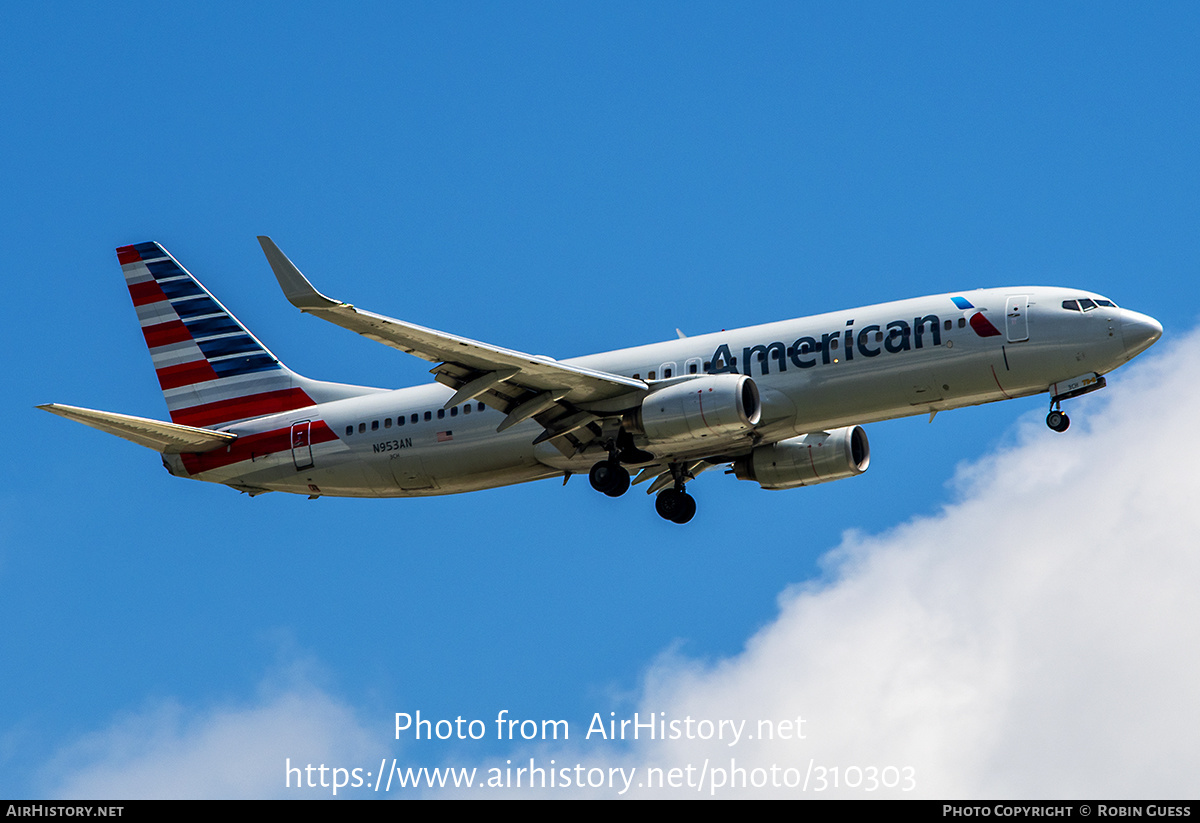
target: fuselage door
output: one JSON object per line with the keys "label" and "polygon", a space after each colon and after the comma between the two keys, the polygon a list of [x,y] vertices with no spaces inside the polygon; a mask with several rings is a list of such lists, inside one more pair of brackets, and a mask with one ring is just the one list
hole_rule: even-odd
{"label": "fuselage door", "polygon": [[1006,311],[1006,324],[1007,340],[1010,344],[1029,340],[1027,315],[1028,309],[1028,295],[1016,295],[1008,297]]}
{"label": "fuselage door", "polygon": [[416,491],[433,489],[437,487],[426,469],[420,453],[408,448],[392,454],[389,463],[393,475],[400,489],[407,491]]}
{"label": "fuselage door", "polygon": [[295,468],[299,471],[313,466],[310,435],[311,429],[311,421],[307,420],[292,424],[290,441]]}

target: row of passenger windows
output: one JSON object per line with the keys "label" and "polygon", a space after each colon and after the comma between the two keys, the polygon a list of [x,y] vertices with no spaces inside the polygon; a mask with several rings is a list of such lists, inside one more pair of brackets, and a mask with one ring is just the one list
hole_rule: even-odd
{"label": "row of passenger windows", "polygon": [[[395,426],[401,427],[408,424],[416,424],[422,420],[427,421],[433,420],[435,416],[439,420],[445,419],[447,415],[451,418],[457,417],[460,412],[460,407],[455,406],[448,409],[437,409],[436,412],[428,410],[421,413],[413,413],[407,417],[400,415],[395,418]],[[374,420],[369,423],[361,422],[357,425],[358,434],[365,433],[369,427],[370,431],[378,431],[381,427],[381,420]],[[474,403],[467,403],[461,407],[461,413],[465,415],[471,414],[473,410],[480,412],[485,411],[485,404],[481,402]],[[393,427],[393,419],[389,417],[382,420],[382,429],[389,429]],[[348,437],[355,432],[355,425],[347,425],[345,433]]]}
{"label": "row of passenger windows", "polygon": [[1094,300],[1085,298],[1077,300],[1066,300],[1062,302],[1062,308],[1073,311],[1079,311],[1086,312],[1099,307],[1103,307],[1116,308],[1116,305],[1111,301],[1104,299],[1098,299]]}
{"label": "row of passenger windows", "polygon": [[[663,363],[658,370],[652,370],[647,373],[647,379],[652,380],[660,379],[656,376],[660,370],[662,374],[662,379],[669,379],[674,375],[676,366],[675,362]],[[700,371],[701,360],[698,358],[685,362],[686,373],[691,374],[696,374]],[[706,373],[711,367],[711,363],[706,361],[702,363]],[[641,379],[641,373],[635,373],[631,376],[635,379]]]}

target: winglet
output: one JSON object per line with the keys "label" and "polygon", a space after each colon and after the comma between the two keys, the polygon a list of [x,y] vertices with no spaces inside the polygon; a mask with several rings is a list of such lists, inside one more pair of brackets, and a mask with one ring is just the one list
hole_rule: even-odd
{"label": "winglet", "polygon": [[318,292],[292,262],[268,236],[258,236],[258,240],[287,300],[302,311],[326,309],[347,305],[339,301],[334,300]]}

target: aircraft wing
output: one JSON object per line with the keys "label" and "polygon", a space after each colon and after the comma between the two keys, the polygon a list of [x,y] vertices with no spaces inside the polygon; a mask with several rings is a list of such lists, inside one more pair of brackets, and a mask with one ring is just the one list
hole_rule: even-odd
{"label": "aircraft wing", "polygon": [[123,438],[161,453],[170,454],[207,452],[231,444],[238,437],[233,434],[115,413],[94,410],[58,404],[47,404],[36,407]]}
{"label": "aircraft wing", "polygon": [[456,390],[446,408],[477,398],[507,414],[498,431],[534,416],[548,431],[538,440],[562,436],[598,420],[600,416],[580,411],[620,410],[627,398],[629,407],[635,405],[649,389],[645,381],[557,362],[550,358],[526,354],[369,312],[319,293],[269,237],[257,237],[287,299],[297,308],[389,346],[438,364],[432,371],[438,381]]}

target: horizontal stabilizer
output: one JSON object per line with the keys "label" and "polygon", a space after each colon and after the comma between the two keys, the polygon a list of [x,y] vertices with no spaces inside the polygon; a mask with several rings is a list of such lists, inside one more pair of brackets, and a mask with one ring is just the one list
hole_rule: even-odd
{"label": "horizontal stabilizer", "polygon": [[164,454],[203,453],[231,444],[238,437],[233,434],[115,413],[87,409],[52,403],[38,406],[39,408],[117,436]]}

